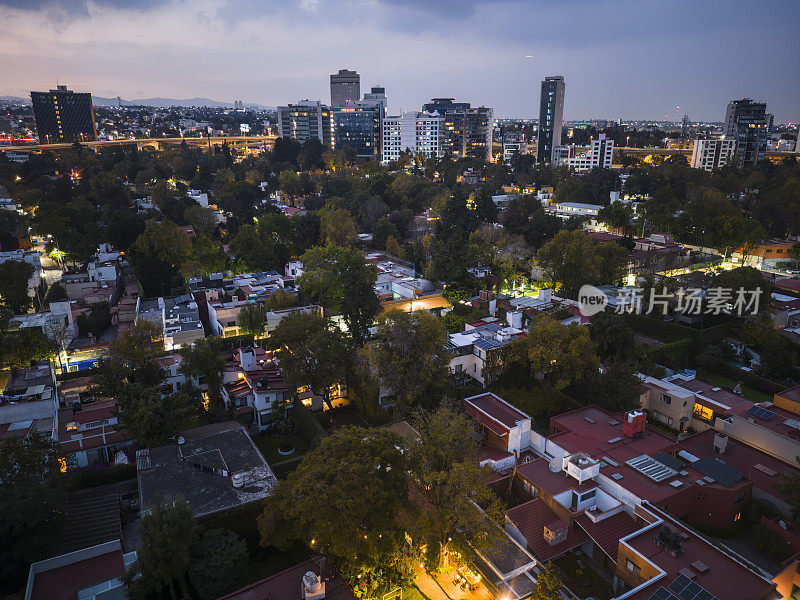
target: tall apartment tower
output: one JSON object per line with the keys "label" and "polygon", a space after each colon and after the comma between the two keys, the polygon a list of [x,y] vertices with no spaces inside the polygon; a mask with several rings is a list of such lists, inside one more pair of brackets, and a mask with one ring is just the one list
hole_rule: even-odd
{"label": "tall apartment tower", "polygon": [[360,90],[360,75],[355,71],[344,69],[340,69],[337,74],[330,74],[331,108],[336,108],[342,106],[348,101],[357,101],[361,99]]}
{"label": "tall apartment tower", "polygon": [[493,109],[484,106],[472,107],[468,102],[454,102],[454,98],[436,98],[422,106],[424,112],[445,117],[439,130],[440,134],[440,151],[442,156],[449,156],[454,159],[472,157],[487,161],[491,159],[493,126],[494,124]]}
{"label": "tall apartment tower", "polygon": [[766,111],[766,103],[754,101],[748,98],[730,101],[727,108],[724,126],[724,133],[725,137],[736,141],[736,156],[739,166],[753,166],[765,156],[770,123],[769,117]]}
{"label": "tall apartment tower", "polygon": [[332,146],[332,133],[331,112],[330,108],[324,105],[319,101],[302,100],[295,104],[277,107],[278,119],[278,132],[280,137],[288,137],[293,138],[302,143],[311,138],[317,138],[325,145]]}
{"label": "tall apartment tower", "polygon": [[565,84],[563,76],[548,76],[541,83],[539,126],[537,144],[537,163],[554,163],[554,152],[556,147],[561,145],[561,137],[563,122],[563,111]]}
{"label": "tall apartment tower", "polygon": [[77,141],[91,141],[96,140],[97,136],[91,93],[77,93],[69,90],[63,85],[58,85],[57,89],[46,92],[30,92],[40,143],[72,142]]}

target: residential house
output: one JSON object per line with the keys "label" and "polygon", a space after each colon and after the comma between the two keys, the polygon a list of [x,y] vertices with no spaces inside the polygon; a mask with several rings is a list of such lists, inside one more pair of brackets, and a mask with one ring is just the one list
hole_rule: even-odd
{"label": "residential house", "polygon": [[242,348],[235,351],[232,358],[227,364],[223,376],[223,384],[222,395],[227,405],[235,410],[237,414],[250,416],[255,427],[263,431],[284,412],[289,410],[291,397],[284,375],[277,362],[272,358],[272,354],[257,346]]}
{"label": "residential house", "polygon": [[453,355],[449,364],[450,374],[461,374],[472,378],[482,385],[486,384],[486,365],[491,355],[495,355],[502,348],[514,340],[524,336],[525,332],[519,328],[507,326],[495,316],[466,324],[463,332],[448,335],[447,349],[451,351]]}

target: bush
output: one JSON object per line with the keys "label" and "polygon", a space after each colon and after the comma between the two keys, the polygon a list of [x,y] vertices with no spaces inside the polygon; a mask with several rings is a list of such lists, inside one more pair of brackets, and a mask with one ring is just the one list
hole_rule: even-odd
{"label": "bush", "polygon": [[755,547],[761,552],[771,559],[778,562],[782,561],[789,556],[791,549],[789,545],[782,539],[780,535],[768,527],[763,525],[755,525],[752,530]]}

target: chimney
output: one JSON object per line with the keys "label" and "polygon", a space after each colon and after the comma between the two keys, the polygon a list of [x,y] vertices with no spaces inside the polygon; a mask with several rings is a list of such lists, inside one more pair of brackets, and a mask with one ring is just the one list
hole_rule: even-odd
{"label": "chimney", "polygon": [[301,595],[304,600],[323,600],[325,597],[325,583],[320,576],[318,576],[312,571],[308,571],[303,575],[301,583]]}
{"label": "chimney", "polygon": [[727,448],[728,439],[727,435],[721,433],[717,433],[714,437],[713,447],[716,454],[724,454]]}

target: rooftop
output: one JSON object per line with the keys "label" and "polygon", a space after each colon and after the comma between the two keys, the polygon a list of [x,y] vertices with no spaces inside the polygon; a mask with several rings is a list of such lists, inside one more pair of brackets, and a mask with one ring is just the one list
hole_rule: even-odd
{"label": "rooftop", "polygon": [[506,516],[520,532],[526,540],[529,546],[540,561],[548,561],[586,542],[589,538],[583,531],[577,528],[570,528],[566,540],[551,546],[544,538],[544,527],[550,525],[559,520],[558,515],[549,508],[541,498],[535,498],[506,511]]}
{"label": "rooftop", "polygon": [[[140,506],[144,509],[158,499],[165,501],[173,500],[179,495],[186,499],[197,516],[216,512],[265,498],[271,494],[277,482],[274,474],[245,429],[238,423],[230,421],[183,431],[184,444],[179,448],[178,443],[137,451],[137,474],[139,482]],[[244,482],[241,487],[233,488],[232,475],[240,473],[244,475]]]}
{"label": "rooftop", "polygon": [[79,592],[121,577],[125,572],[125,562],[119,540],[114,541],[35,563],[31,567],[25,600],[74,600],[79,597]]}
{"label": "rooftop", "polygon": [[218,600],[263,600],[271,598],[277,600],[302,600],[301,589],[301,583],[303,576],[306,572],[311,571],[318,575],[322,572],[322,577],[325,584],[325,600],[355,600],[356,597],[353,592],[339,576],[331,576],[329,568],[322,569],[317,561],[312,559],[294,566],[281,572],[247,586],[223,597]]}
{"label": "rooftop", "polygon": [[[660,586],[667,586],[677,578],[681,571],[688,568],[694,575],[692,580],[720,599],[737,598],[756,600],[766,598],[775,585],[771,582],[759,576],[707,541],[654,507],[648,505],[647,509],[660,518],[674,531],[681,533],[683,553],[675,557],[652,541],[658,534],[658,528],[650,529],[631,536],[625,542],[637,552],[654,563],[667,574],[664,578],[630,597],[629,600],[649,600]],[[691,566],[698,562],[699,571]]]}
{"label": "rooftop", "polygon": [[483,422],[479,416],[487,417],[494,423],[498,425],[505,430],[515,427],[520,421],[530,420],[530,417],[517,409],[493,393],[489,392],[470,397],[464,400],[467,413]]}

